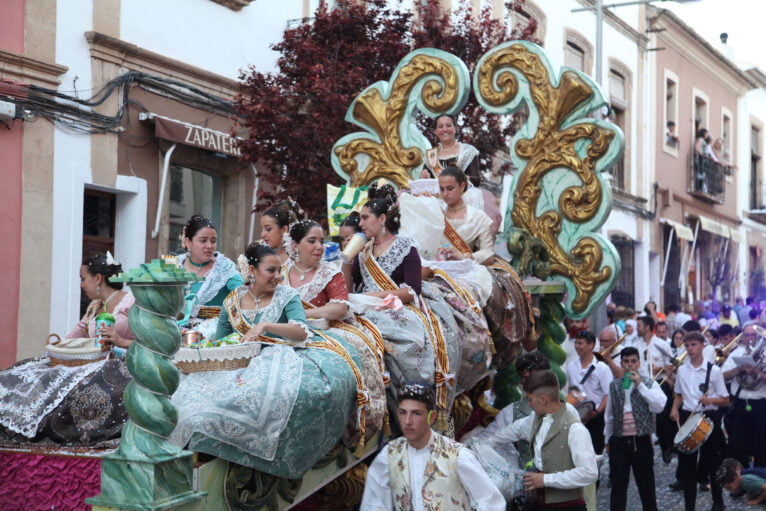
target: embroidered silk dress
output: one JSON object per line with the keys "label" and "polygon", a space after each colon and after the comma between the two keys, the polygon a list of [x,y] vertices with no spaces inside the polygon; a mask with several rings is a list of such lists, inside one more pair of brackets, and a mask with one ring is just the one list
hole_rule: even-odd
{"label": "embroidered silk dress", "polygon": [[[355,347],[362,359],[362,373],[365,389],[369,396],[369,404],[365,416],[366,426],[365,431],[368,439],[381,430],[385,414],[386,402],[384,379],[385,366],[383,359],[384,348],[380,334],[371,322],[363,320],[359,321],[350,316],[344,321],[330,321],[330,327],[325,330],[331,336],[341,338]],[[346,281],[339,267],[333,263],[322,261],[311,280],[300,286],[295,288],[299,293],[306,311],[314,307],[321,307],[329,303],[340,303],[349,305]],[[284,268],[285,282],[289,282],[289,272],[294,263],[289,258]]]}
{"label": "embroidered silk dress", "polygon": [[[38,357],[21,361],[0,373],[0,443],[22,444],[35,443],[41,444],[50,443],[73,445],[90,445],[103,444],[118,438],[127,417],[122,398],[124,390],[132,378],[122,358],[113,358],[75,367],[55,366],[50,368],[48,357]],[[68,334],[66,338],[97,337],[95,317],[102,307],[100,301],[94,301],[89,305],[87,313]],[[133,294],[126,293],[112,311],[115,321],[114,328],[122,338],[133,339],[133,335],[128,326],[128,313],[134,302]]]}
{"label": "embroidered silk dress", "polygon": [[[258,322],[299,324],[305,328],[309,336],[305,342],[295,343],[266,332],[276,343],[262,342],[262,350],[245,368],[227,371],[198,372],[183,376],[172,401],[178,412],[178,424],[171,437],[172,442],[196,451],[208,453],[239,464],[280,477],[300,479],[341,437],[355,407],[357,386],[354,370],[343,357],[325,349],[310,347],[316,338],[306,324],[306,318],[298,293],[288,286],[280,285],[276,289],[270,304],[259,310],[244,310],[240,308],[241,299],[248,289],[243,286],[232,292],[226,299],[219,319],[216,338],[222,337],[236,330],[243,334]],[[361,367],[360,356],[351,344],[339,339],[339,345],[356,367]]]}

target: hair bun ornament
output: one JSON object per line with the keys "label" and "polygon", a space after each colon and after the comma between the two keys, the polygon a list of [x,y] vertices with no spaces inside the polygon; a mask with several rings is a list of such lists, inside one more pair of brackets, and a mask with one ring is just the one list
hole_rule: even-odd
{"label": "hair bun ornament", "polygon": [[105,262],[107,265],[111,265],[115,266],[120,265],[120,263],[116,261],[110,251],[107,251],[105,257]]}
{"label": "hair bun ornament", "polygon": [[238,270],[245,284],[249,284],[250,278],[249,269],[249,265],[247,257],[243,254],[239,254],[236,261]]}

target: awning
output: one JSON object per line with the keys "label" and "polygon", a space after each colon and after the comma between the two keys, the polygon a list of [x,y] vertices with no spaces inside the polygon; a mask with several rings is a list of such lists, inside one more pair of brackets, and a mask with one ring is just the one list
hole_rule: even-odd
{"label": "awning", "polygon": [[729,228],[730,232],[730,237],[733,242],[739,243],[741,244],[745,242],[745,238],[742,235],[738,229],[731,227]]}
{"label": "awning", "polygon": [[140,113],[139,120],[153,120],[155,124],[155,136],[174,142],[236,157],[240,157],[241,153],[237,143],[240,137],[233,137],[226,133],[152,113]]}
{"label": "awning", "polygon": [[694,236],[693,231],[688,227],[678,222],[664,218],[660,218],[660,222],[671,226],[674,230],[679,239],[683,239],[687,241],[694,241]]}
{"label": "awning", "polygon": [[699,217],[700,227],[703,230],[727,239],[731,237],[731,231],[729,227],[724,224],[704,216],[700,215]]}

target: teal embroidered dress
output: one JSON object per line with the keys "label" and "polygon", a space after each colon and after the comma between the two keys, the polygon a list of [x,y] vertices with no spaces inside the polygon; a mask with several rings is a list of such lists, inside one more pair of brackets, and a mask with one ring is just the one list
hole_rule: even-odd
{"label": "teal embroidered dress", "polygon": [[[172,400],[178,411],[178,424],[170,440],[192,450],[206,453],[277,476],[295,479],[300,478],[340,439],[354,408],[357,386],[353,371],[342,357],[328,350],[301,346],[306,343],[289,343],[285,344],[263,344],[260,354],[252,359],[246,368],[229,371],[199,372],[184,376]],[[247,289],[243,286],[232,292],[227,299],[218,322],[217,338],[235,331],[230,318],[232,310],[240,314],[250,326],[262,321],[299,324],[306,328],[311,341],[313,335],[307,325],[299,294],[290,287],[280,285],[275,292],[271,304],[257,311],[241,310],[240,301]],[[357,366],[361,368],[361,358],[352,345],[338,339]]]}

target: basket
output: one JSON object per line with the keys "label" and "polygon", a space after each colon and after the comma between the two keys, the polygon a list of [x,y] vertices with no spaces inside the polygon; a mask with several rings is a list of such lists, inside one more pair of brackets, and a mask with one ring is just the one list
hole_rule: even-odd
{"label": "basket", "polygon": [[181,347],[172,360],[182,373],[187,374],[205,371],[213,371],[232,370],[244,368],[249,364],[251,359],[259,354],[261,347],[259,343],[244,343],[216,347],[196,348]]}
{"label": "basket", "polygon": [[[77,343],[75,339],[66,339],[62,340],[59,335],[54,333],[49,335],[46,339],[46,353],[50,361],[50,366],[53,367],[59,365],[67,367],[77,367],[99,361],[108,358],[111,352],[111,347],[107,344],[100,346],[96,346],[94,339]],[[70,344],[77,344],[79,347],[69,348],[57,346],[63,342],[67,342]],[[49,342],[51,338],[55,338],[56,342]]]}

